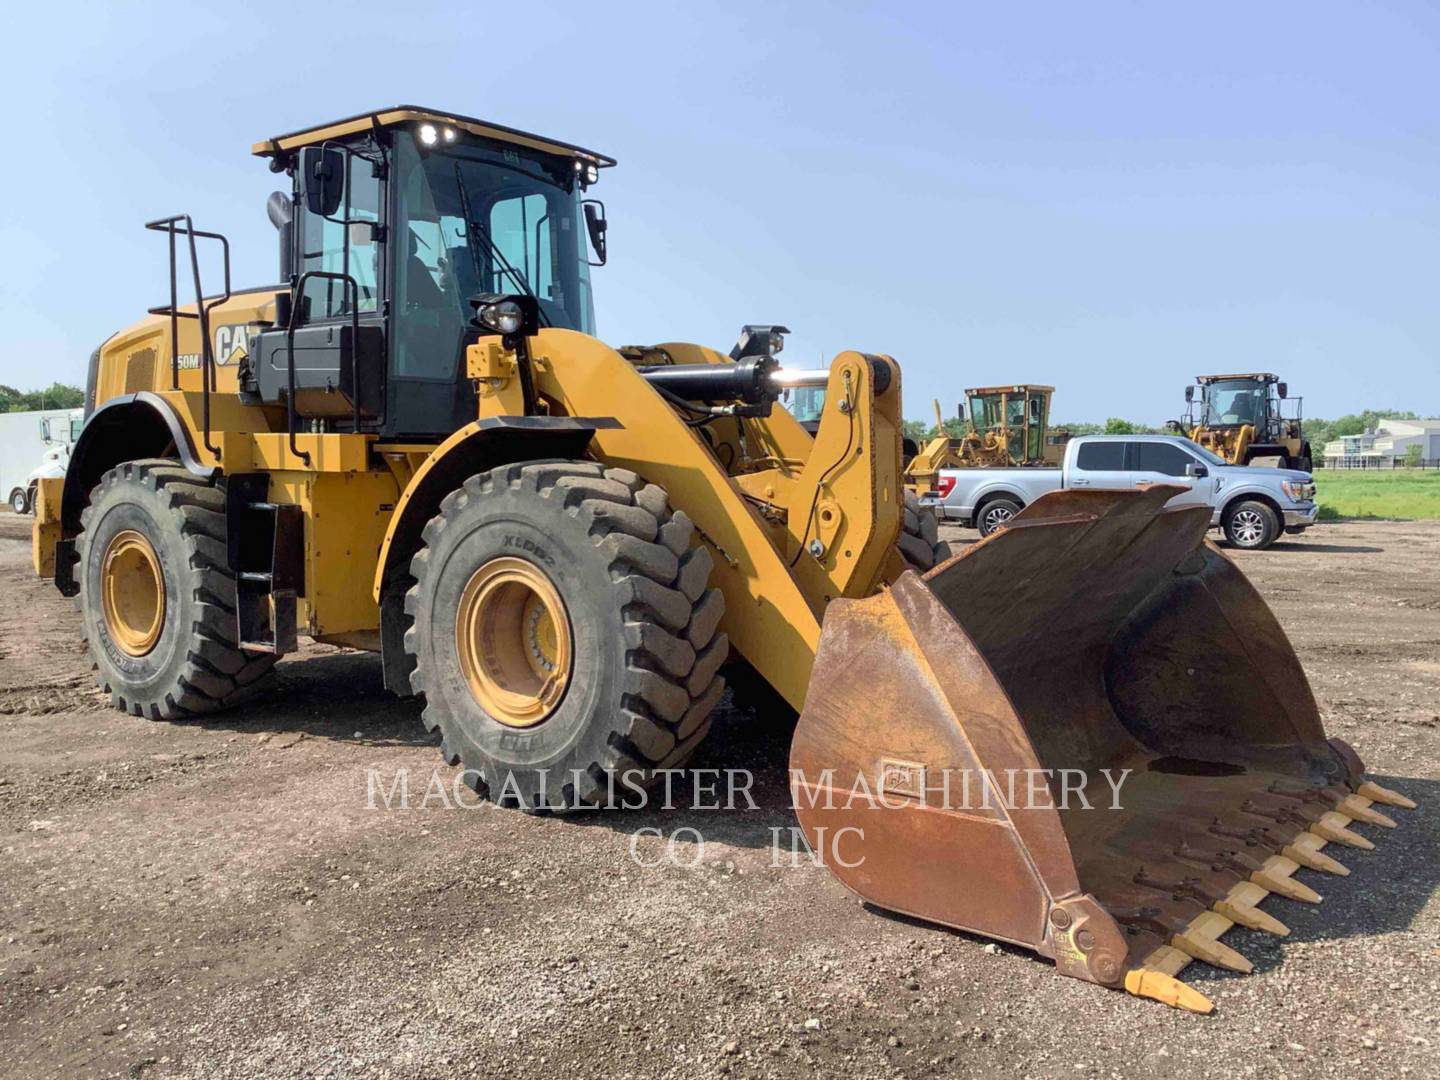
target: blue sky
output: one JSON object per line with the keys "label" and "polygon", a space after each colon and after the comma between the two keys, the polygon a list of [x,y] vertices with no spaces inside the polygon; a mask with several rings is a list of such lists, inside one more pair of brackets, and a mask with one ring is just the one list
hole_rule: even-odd
{"label": "blue sky", "polygon": [[1163,420],[1179,413],[1184,383],[1201,371],[1276,369],[1318,417],[1383,405],[1440,415],[1440,7],[1424,3],[992,4],[466,4],[224,5],[27,4],[7,17],[11,47],[0,75],[13,126],[0,225],[0,382],[28,388],[57,378],[79,382],[93,346],[164,297],[163,241],[140,228],[144,219],[182,210],[231,236],[237,285],[275,278],[274,235],[262,208],[277,179],[247,149],[257,138],[379,106],[409,101],[474,114],[596,148],[621,160],[595,191],[609,207],[611,260],[595,282],[600,336],[614,345],[689,339],[728,348],[743,322],[785,322],[795,331],[785,359],[808,367],[846,347],[893,353],[903,366],[907,417],[929,417],[932,396],[951,404],[966,386],[1014,380],[1054,383],[1059,418]]}

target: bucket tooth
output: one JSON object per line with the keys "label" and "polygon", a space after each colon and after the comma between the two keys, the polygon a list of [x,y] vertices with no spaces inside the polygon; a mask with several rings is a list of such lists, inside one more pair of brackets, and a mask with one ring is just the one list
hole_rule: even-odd
{"label": "bucket tooth", "polygon": [[1300,864],[1296,860],[1280,855],[1275,855],[1266,860],[1265,864],[1251,875],[1251,880],[1271,892],[1289,899],[1307,903],[1318,904],[1323,899],[1319,893],[1293,877]]}
{"label": "bucket tooth", "polygon": [[1269,894],[1266,889],[1250,880],[1236,884],[1224,899],[1217,901],[1211,909],[1236,924],[1255,930],[1267,932],[1279,936],[1289,936],[1290,928],[1267,913],[1259,909],[1258,904]]}
{"label": "bucket tooth", "polygon": [[1348,876],[1351,871],[1337,860],[1325,854],[1320,850],[1326,843],[1326,839],[1310,831],[1302,831],[1293,839],[1291,843],[1282,849],[1281,854],[1308,868],[1327,872],[1341,876]]}
{"label": "bucket tooth", "polygon": [[1194,918],[1186,929],[1172,938],[1170,944],[1187,955],[1215,966],[1247,974],[1254,970],[1251,962],[1241,954],[1218,940],[1219,936],[1234,925],[1234,921],[1213,911],[1206,911]]}
{"label": "bucket tooth", "polygon": [[1391,789],[1386,788],[1372,781],[1364,781],[1358,789],[1358,794],[1373,801],[1405,809],[1414,809],[1418,806],[1413,800]]}
{"label": "bucket tooth", "polygon": [[1201,1014],[1209,1014],[1214,1010],[1213,1002],[1175,976],[1193,959],[1189,955],[1170,946],[1161,946],[1150,953],[1140,966],[1126,973],[1124,985],[1127,992],[1135,996],[1153,999],[1171,1007]]}
{"label": "bucket tooth", "polygon": [[1340,843],[1357,848],[1371,850],[1375,845],[1371,841],[1348,828],[1352,819],[1335,811],[1329,811],[1309,826],[1309,831],[1326,840]]}
{"label": "bucket tooth", "polygon": [[1397,828],[1396,822],[1386,815],[1373,809],[1371,800],[1353,793],[1337,803],[1335,810],[1355,820],[1386,828]]}

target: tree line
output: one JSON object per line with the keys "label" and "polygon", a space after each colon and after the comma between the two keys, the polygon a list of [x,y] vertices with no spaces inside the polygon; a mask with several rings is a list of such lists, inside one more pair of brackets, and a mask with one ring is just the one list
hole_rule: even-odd
{"label": "tree line", "polygon": [[0,383],[0,413],[76,408],[84,405],[84,391],[78,387],[55,382],[49,388],[24,392]]}

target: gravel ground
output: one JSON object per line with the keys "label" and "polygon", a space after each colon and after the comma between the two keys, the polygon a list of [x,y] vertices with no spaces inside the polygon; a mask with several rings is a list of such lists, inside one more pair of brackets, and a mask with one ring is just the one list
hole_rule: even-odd
{"label": "gravel ground", "polygon": [[[73,607],[29,575],[27,520],[0,514],[0,1071],[12,1075],[317,1076],[556,1075],[673,1076],[1217,1076],[1440,1076],[1440,571],[1440,522],[1329,524],[1266,552],[1236,556],[1284,622],[1311,677],[1329,731],[1351,741],[1381,781],[1421,801],[1371,852],[1345,851],[1351,878],[1301,874],[1327,894],[1321,907],[1266,902],[1295,932],[1283,941],[1237,931],[1226,937],[1257,963],[1243,978],[1193,965],[1186,975],[1218,1005],[1202,1018],[1063,978],[1030,953],[862,908],[826,871],[774,857],[771,829],[788,829],[785,720],[726,707],[695,766],[753,770],[756,810],[650,812],[560,820],[453,804],[451,779],[411,704],[384,695],[376,658],[313,644],[281,665],[277,687],[243,711],[200,722],[158,725],[109,711],[93,689]],[[409,777],[409,809],[370,804],[370,776],[388,786],[401,771]],[[698,828],[670,845],[648,832]]]}

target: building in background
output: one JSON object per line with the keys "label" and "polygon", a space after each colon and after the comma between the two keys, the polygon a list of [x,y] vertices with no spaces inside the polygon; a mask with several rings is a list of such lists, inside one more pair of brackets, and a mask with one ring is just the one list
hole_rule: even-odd
{"label": "building in background", "polygon": [[[1344,436],[1326,443],[1324,450],[1325,467],[1341,469],[1390,469],[1418,463],[1427,467],[1440,467],[1440,419],[1420,420],[1390,419],[1381,419],[1372,430],[1360,434]],[[1414,451],[1411,447],[1419,447],[1418,462]]]}

